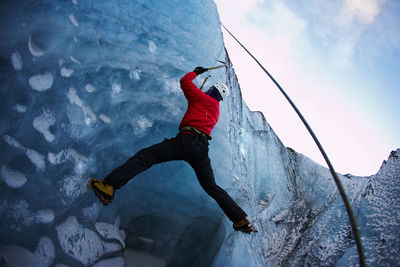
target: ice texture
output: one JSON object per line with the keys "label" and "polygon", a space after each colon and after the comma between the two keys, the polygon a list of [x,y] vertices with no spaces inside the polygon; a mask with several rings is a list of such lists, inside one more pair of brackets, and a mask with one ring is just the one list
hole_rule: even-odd
{"label": "ice texture", "polygon": [[18,171],[7,168],[7,166],[3,165],[1,167],[1,172],[0,170],[2,180],[10,187],[14,188],[18,188],[22,186],[27,182],[27,178],[26,175]]}
{"label": "ice texture", "polygon": [[46,209],[40,210],[35,212],[30,210],[30,204],[25,200],[20,200],[8,201],[6,200],[0,204],[0,213],[3,219],[10,218],[14,221],[9,227],[17,231],[22,231],[24,226],[30,226],[34,224],[48,224],[54,221],[55,215],[54,211],[51,209]]}
{"label": "ice texture", "polygon": [[37,170],[44,170],[46,166],[45,157],[38,152],[32,149],[28,148],[26,148],[23,146],[16,140],[10,136],[9,135],[5,135],[4,137],[4,141],[9,145],[24,152],[24,153],[35,166],[36,166]]}
{"label": "ice texture", "polygon": [[29,46],[29,50],[33,56],[38,57],[44,56],[45,55],[45,51],[42,48],[35,44],[33,40],[32,39],[32,35],[30,35],[28,43]]}
{"label": "ice texture", "polygon": [[48,72],[43,74],[38,74],[34,75],[29,78],[29,84],[31,87],[33,89],[40,92],[45,91],[51,88],[53,84],[54,80],[54,75]]}
{"label": "ice texture", "polygon": [[[199,1],[114,1],[98,0],[72,1],[15,0],[0,2],[1,29],[0,44],[0,105],[1,109],[0,132],[0,248],[0,264],[27,264],[31,266],[147,266],[351,266],[358,266],[358,256],[347,214],[329,170],[283,144],[260,112],[250,111],[243,100],[233,67],[225,50],[216,6],[211,0]],[[178,83],[181,77],[198,66],[212,67],[217,59],[226,62],[227,69],[213,70],[203,90],[218,82],[226,82],[231,90],[230,96],[221,103],[220,119],[212,133],[210,156],[216,180],[247,213],[259,232],[253,236],[234,232],[232,225],[215,202],[201,188],[188,163],[176,161],[156,165],[138,176],[116,192],[115,200],[105,208],[87,188],[88,179],[105,177],[140,149],[175,136],[187,105]],[[391,153],[377,174],[367,177],[339,175],[353,207],[359,226],[368,266],[400,266],[400,162],[398,149]],[[205,75],[200,75],[193,81],[200,87]]]}
{"label": "ice texture", "polygon": [[18,51],[15,51],[11,56],[12,66],[13,64],[14,69],[18,71],[23,69],[23,63],[22,58]]}
{"label": "ice texture", "polygon": [[111,253],[117,251],[121,249],[120,245],[114,243],[110,243],[102,241],[98,235],[91,230],[86,228],[78,222],[76,217],[71,216],[66,219],[66,221],[56,227],[57,232],[57,236],[61,246],[65,253],[71,256],[76,259],[80,262],[85,265],[92,264],[99,258],[106,254]]}
{"label": "ice texture", "polygon": [[14,110],[15,110],[20,113],[23,113],[27,111],[27,107],[23,105],[17,104],[14,106]]}
{"label": "ice texture", "polygon": [[43,113],[33,119],[33,125],[36,130],[42,134],[46,140],[46,141],[51,142],[55,139],[55,135],[50,132],[50,127],[54,125],[56,121],[53,115],[50,111],[46,110],[43,110]]}
{"label": "ice texture", "polygon": [[97,222],[95,225],[96,229],[101,236],[107,240],[108,239],[115,239],[117,240],[121,243],[122,247],[125,247],[125,242],[123,236],[121,236],[120,228],[120,218],[118,215],[115,220],[114,224],[110,224],[102,222]]}
{"label": "ice texture", "polygon": [[70,69],[63,67],[60,69],[60,73],[62,77],[69,77],[73,74],[74,70],[72,69]]}
{"label": "ice texture", "polygon": [[125,263],[125,259],[122,257],[115,257],[117,258],[112,258],[100,261],[93,265],[93,267],[122,267],[126,266]]}
{"label": "ice texture", "polygon": [[5,260],[5,262],[11,266],[18,267],[42,266],[44,267],[51,266],[55,258],[55,248],[53,243],[50,238],[45,236],[40,239],[36,249],[33,253],[27,249],[23,247],[15,245],[0,245],[0,254]]}

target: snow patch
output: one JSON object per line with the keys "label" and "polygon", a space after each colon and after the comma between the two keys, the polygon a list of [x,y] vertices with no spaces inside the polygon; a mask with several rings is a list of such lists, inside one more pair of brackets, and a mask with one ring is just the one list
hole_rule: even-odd
{"label": "snow patch", "polygon": [[134,79],[135,81],[139,81],[140,79],[140,75],[141,71],[139,69],[135,69],[135,70],[130,71],[129,75],[130,79]]}
{"label": "snow patch", "polygon": [[113,81],[112,88],[112,92],[118,94],[121,92],[121,84],[114,82]]}
{"label": "snow patch", "polygon": [[37,170],[44,170],[46,166],[45,159],[45,157],[36,151],[28,148],[26,148],[20,144],[20,143],[10,136],[6,134],[3,138],[5,142],[11,146],[20,150],[24,152],[31,162],[36,166]]}
{"label": "snow patch", "polygon": [[22,69],[23,67],[23,63],[20,53],[17,51],[15,51],[11,56],[11,61],[14,68],[14,69],[18,71]]}
{"label": "snow patch", "polygon": [[0,245],[0,255],[3,256],[7,263],[12,266],[42,266],[44,267],[51,266],[55,258],[55,248],[53,243],[50,238],[45,236],[41,238],[37,247],[34,253],[30,251],[23,247],[15,245]]}
{"label": "snow patch", "polygon": [[157,48],[156,44],[152,41],[147,42],[149,43],[149,50],[152,54],[156,54],[157,50]]}
{"label": "snow patch", "polygon": [[56,123],[56,121],[54,117],[51,112],[45,109],[42,114],[34,118],[33,123],[34,128],[43,135],[46,140],[46,141],[51,142],[55,139],[55,135],[50,132],[50,127]]}
{"label": "snow patch", "polygon": [[27,181],[27,177],[22,173],[18,171],[7,168],[5,165],[2,165],[0,171],[1,177],[3,180],[9,187],[14,188],[18,188],[23,186]]}
{"label": "snow patch", "polygon": [[17,104],[12,108],[15,110],[20,113],[25,113],[27,111],[27,107],[23,105]]}
{"label": "snow patch", "polygon": [[85,86],[85,90],[90,93],[94,92],[96,89],[92,84],[88,84]]}
{"label": "snow patch", "polygon": [[107,116],[103,114],[100,114],[99,117],[103,122],[107,123],[107,124],[111,122],[111,119]]}
{"label": "snow patch", "polygon": [[38,74],[30,77],[28,81],[28,82],[32,89],[33,89],[40,92],[45,91],[51,88],[53,84],[54,80],[54,77],[50,72],[43,74]]}
{"label": "snow patch", "polygon": [[64,67],[63,67],[60,69],[60,73],[62,77],[69,77],[73,74],[74,70],[72,69],[68,69]]}
{"label": "snow patch", "polygon": [[65,176],[61,184],[60,189],[59,189],[63,197],[63,199],[61,200],[64,205],[66,205],[70,203],[86,192],[87,188],[87,180],[81,176],[79,175],[72,175],[68,176]]}
{"label": "snow patch", "polygon": [[163,86],[164,90],[168,92],[169,93],[179,93],[181,92],[180,83],[178,79],[174,78],[164,78],[163,81]]}
{"label": "snow patch", "polygon": [[153,123],[144,116],[142,116],[138,119],[137,123],[140,128],[140,129],[144,130],[148,128],[152,127]]}
{"label": "snow patch", "polygon": [[81,61],[80,61],[73,56],[70,57],[70,58],[72,62],[73,62],[79,65],[82,65]]}
{"label": "snow patch", "polygon": [[153,122],[148,119],[143,115],[135,117],[132,119],[132,123],[133,129],[136,135],[141,136],[143,136],[149,128],[151,128],[153,124]]}
{"label": "snow patch", "polygon": [[84,114],[85,118],[85,122],[88,126],[89,125],[92,123],[96,122],[97,119],[95,114],[92,112],[91,108],[85,105],[84,104],[82,100],[78,96],[75,88],[70,88],[68,92],[67,96],[71,104],[74,104],[80,107],[82,110]]}
{"label": "snow patch", "polygon": [[83,264],[88,265],[92,264],[103,255],[121,250],[121,246],[117,244],[113,243],[109,243],[102,241],[96,233],[89,229],[83,227],[83,225],[79,224],[75,216],[70,216],[63,223],[56,227],[57,234],[59,242],[64,252],[77,260]]}
{"label": "snow patch", "polygon": [[58,165],[69,161],[73,161],[74,163],[74,173],[82,175],[87,169],[89,159],[85,156],[76,151],[76,150],[70,148],[68,149],[62,150],[56,154],[49,152],[47,157],[49,162],[53,165]]}
{"label": "snow patch", "polygon": [[69,19],[72,24],[76,27],[80,26],[79,25],[79,23],[74,15],[75,14],[69,14]]}

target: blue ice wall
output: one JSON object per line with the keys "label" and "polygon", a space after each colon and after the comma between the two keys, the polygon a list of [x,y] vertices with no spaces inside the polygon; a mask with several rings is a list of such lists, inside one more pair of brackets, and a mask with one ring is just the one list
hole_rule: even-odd
{"label": "blue ice wall", "polygon": [[[110,257],[123,266],[125,250],[127,262],[139,262],[141,257],[172,266],[202,266],[211,264],[223,241],[227,230],[221,222],[226,220],[216,204],[202,191],[191,168],[185,162],[174,162],[154,167],[121,189],[111,207],[103,208],[86,188],[87,179],[94,177],[102,178],[133,155],[137,150],[176,135],[179,123],[186,109],[186,101],[180,89],[179,79],[197,66],[212,66],[218,58],[225,59],[216,5],[211,1],[79,1],[2,1],[0,5],[1,21],[0,66],[1,84],[0,161],[1,165],[0,210],[2,218],[0,228],[3,260],[14,264],[18,260],[12,255],[22,255],[28,265],[38,261],[44,266],[60,263],[72,266],[94,264]],[[234,193],[227,180],[231,167],[229,142],[226,137],[228,130],[227,107],[223,107],[211,150],[215,172],[221,185]],[[206,86],[224,79],[225,73],[222,69],[213,73]],[[203,77],[195,80],[200,86]]]}
{"label": "blue ice wall", "polygon": [[[357,265],[357,254],[345,211],[328,170],[283,145],[261,113],[250,111],[242,99],[238,82],[224,49],[217,10],[213,1],[79,1],[15,1],[0,2],[0,152],[0,264],[7,266],[241,266]],[[186,101],[179,87],[179,78],[197,66],[211,67],[218,59],[227,62],[229,68],[214,71],[206,86],[216,82],[226,82],[231,89],[231,96],[222,103],[220,120],[213,132],[210,154],[217,182],[246,210],[258,229],[259,234],[249,235],[233,232],[231,224],[215,203],[202,191],[191,168],[185,162],[171,162],[158,165],[139,175],[119,191],[111,206],[103,207],[86,188],[86,181],[91,177],[102,178],[140,149],[176,135],[179,123],[186,109]],[[356,213],[369,264],[382,266],[399,264],[400,194],[399,180],[400,174],[399,150],[393,152],[377,174],[370,177],[341,176]],[[202,75],[194,81],[200,86],[206,75]]]}

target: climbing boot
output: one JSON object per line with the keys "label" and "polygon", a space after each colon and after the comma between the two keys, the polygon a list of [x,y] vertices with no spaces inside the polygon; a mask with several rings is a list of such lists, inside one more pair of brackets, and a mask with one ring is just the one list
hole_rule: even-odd
{"label": "climbing boot", "polygon": [[244,233],[250,234],[252,232],[257,232],[257,230],[255,230],[253,226],[250,222],[248,218],[249,217],[244,217],[244,218],[233,224],[233,226],[234,230],[243,232]]}
{"label": "climbing boot", "polygon": [[90,179],[88,186],[95,194],[100,200],[103,204],[105,206],[109,204],[113,200],[114,196],[114,190],[113,186],[110,185],[105,183],[100,179]]}

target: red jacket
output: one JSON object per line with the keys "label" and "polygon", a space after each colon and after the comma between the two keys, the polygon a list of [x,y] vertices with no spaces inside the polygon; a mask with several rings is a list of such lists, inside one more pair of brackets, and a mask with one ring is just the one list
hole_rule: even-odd
{"label": "red jacket", "polygon": [[188,72],[180,81],[181,88],[188,102],[188,108],[180,124],[179,129],[180,129],[184,126],[191,126],[203,132],[209,136],[211,135],[211,132],[218,121],[219,117],[219,102],[214,98],[206,94],[199,89],[192,81],[196,76],[197,76],[195,72]]}

